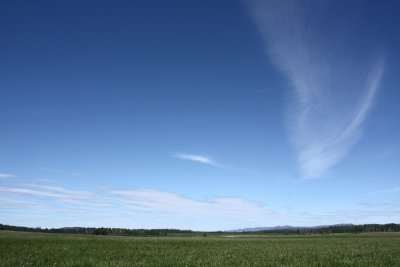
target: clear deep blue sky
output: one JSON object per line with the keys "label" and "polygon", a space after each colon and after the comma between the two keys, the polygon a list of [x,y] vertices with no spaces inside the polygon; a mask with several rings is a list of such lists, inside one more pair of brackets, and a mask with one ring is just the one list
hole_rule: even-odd
{"label": "clear deep blue sky", "polygon": [[186,228],[208,230],[221,230],[245,227],[283,225],[311,225],[341,223],[377,223],[400,222],[400,93],[398,89],[400,63],[399,4],[395,1],[216,1],[153,1],[1,1],[0,10],[0,223],[18,225],[50,227],[77,226],[107,226],[137,228]]}

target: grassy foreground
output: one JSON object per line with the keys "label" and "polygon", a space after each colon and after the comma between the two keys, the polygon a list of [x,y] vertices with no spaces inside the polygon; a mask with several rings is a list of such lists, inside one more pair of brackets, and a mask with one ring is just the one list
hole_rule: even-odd
{"label": "grassy foreground", "polygon": [[386,266],[400,266],[400,233],[393,233],[347,234],[308,236],[288,236],[216,237],[123,237],[53,234],[0,231],[0,266],[150,266]]}

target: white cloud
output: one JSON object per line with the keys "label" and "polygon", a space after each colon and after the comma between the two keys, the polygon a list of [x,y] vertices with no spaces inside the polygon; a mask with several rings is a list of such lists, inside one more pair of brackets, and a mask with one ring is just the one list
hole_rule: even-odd
{"label": "white cloud", "polygon": [[210,158],[206,156],[202,155],[200,155],[188,154],[184,153],[177,152],[172,154],[172,157],[178,158],[179,159],[192,161],[210,165],[217,167],[222,165],[218,164]]}
{"label": "white cloud", "polygon": [[[36,212],[51,212],[48,216],[53,217],[55,212],[61,216],[69,214],[73,217],[82,219],[82,216],[88,216],[87,220],[93,220],[101,215],[108,214],[109,218],[120,219],[125,223],[127,218],[144,224],[136,224],[136,227],[144,227],[163,228],[167,227],[201,229],[210,229],[219,230],[236,226],[255,224],[260,221],[264,221],[277,215],[263,204],[250,201],[244,198],[236,197],[217,196],[204,199],[194,199],[171,192],[147,188],[135,189],[105,188],[101,191],[90,189],[86,190],[70,189],[59,186],[50,186],[38,184],[20,184],[0,188],[0,203],[7,203],[6,207],[0,208],[0,214],[13,212],[21,217],[21,209],[28,208],[36,203]],[[113,222],[113,226],[127,227],[127,225],[120,225]],[[103,226],[110,226],[109,222],[103,222]],[[15,207],[14,211],[11,207]]]}
{"label": "white cloud", "polygon": [[17,177],[15,175],[6,173],[0,173],[0,178],[8,178]]}
{"label": "white cloud", "polygon": [[351,30],[351,25],[344,23],[336,23],[333,28],[326,19],[333,14],[326,14],[326,6],[316,2],[281,0],[270,0],[268,1],[250,1],[250,7],[251,13],[267,45],[266,49],[272,60],[290,82],[293,92],[288,105],[288,124],[291,140],[297,150],[299,168],[303,177],[307,179],[320,177],[328,170],[342,160],[362,135],[363,124],[372,105],[382,77],[384,67],[383,59],[369,60],[373,63],[369,65],[351,57],[351,53],[346,45],[351,42],[343,37],[347,31]]}
{"label": "white cloud", "polygon": [[112,187],[91,187],[83,189],[73,188],[67,188],[63,186],[51,186],[40,184],[15,183],[14,185],[0,186],[0,216],[6,220],[2,223],[17,224],[22,221],[27,221],[35,226],[52,227],[74,226],[78,223],[82,226],[96,226],[138,228],[175,228],[199,230],[224,230],[259,226],[294,225],[306,226],[326,224],[347,223],[381,223],[394,222],[400,220],[400,206],[398,201],[389,202],[383,206],[378,203],[370,203],[359,208],[328,210],[324,212],[305,212],[301,210],[292,209],[284,212],[279,212],[262,203],[255,202],[243,197],[217,196],[202,198],[193,198],[173,192],[149,188],[141,188],[131,189]]}
{"label": "white cloud", "polygon": [[70,190],[59,187],[41,186],[31,185],[27,187],[0,187],[0,192],[9,193],[27,194],[30,195],[42,197],[47,197],[60,199],[64,200],[65,199],[69,200],[70,199],[89,199],[95,195],[91,193],[80,191],[74,190]]}
{"label": "white cloud", "polygon": [[166,213],[192,217],[202,217],[207,216],[214,219],[219,218],[231,220],[244,220],[256,222],[257,219],[265,218],[274,213],[263,205],[238,197],[226,197],[220,196],[207,199],[199,200],[192,199],[178,194],[166,191],[151,189],[135,189],[133,190],[113,190],[109,191],[110,194],[116,196],[119,201],[126,203],[127,207],[134,209],[146,210],[159,213]]}

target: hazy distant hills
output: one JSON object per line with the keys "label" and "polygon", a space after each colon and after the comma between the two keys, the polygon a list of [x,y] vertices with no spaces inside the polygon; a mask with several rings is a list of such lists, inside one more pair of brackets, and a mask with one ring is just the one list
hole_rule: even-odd
{"label": "hazy distant hills", "polygon": [[354,224],[335,224],[331,225],[327,225],[311,226],[307,227],[303,226],[292,226],[288,225],[271,227],[263,227],[245,228],[233,230],[228,230],[225,232],[251,232],[266,231],[285,230],[295,230],[314,229],[322,228],[331,227],[352,226]]}

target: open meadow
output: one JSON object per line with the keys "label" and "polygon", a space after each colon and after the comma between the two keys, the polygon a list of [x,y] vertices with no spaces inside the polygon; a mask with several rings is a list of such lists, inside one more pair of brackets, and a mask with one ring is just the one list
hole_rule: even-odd
{"label": "open meadow", "polygon": [[8,231],[0,231],[0,266],[151,266],[386,266],[400,266],[400,233],[339,234],[325,235],[310,235],[250,236],[240,235],[184,237],[135,237],[62,234],[32,233]]}

